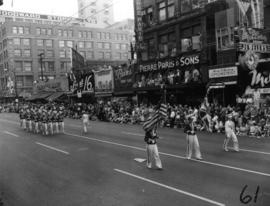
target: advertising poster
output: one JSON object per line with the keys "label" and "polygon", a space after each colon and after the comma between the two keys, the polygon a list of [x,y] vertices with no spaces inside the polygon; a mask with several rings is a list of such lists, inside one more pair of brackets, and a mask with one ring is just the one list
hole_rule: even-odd
{"label": "advertising poster", "polygon": [[95,92],[96,94],[105,93],[112,93],[113,89],[113,71],[112,69],[108,69],[106,70],[102,70],[94,73],[95,75]]}
{"label": "advertising poster", "polygon": [[91,73],[82,74],[76,78],[75,77],[71,72],[68,77],[69,91],[75,94],[93,93],[94,93],[94,86],[95,82],[94,79],[94,75],[91,71]]}
{"label": "advertising poster", "polygon": [[114,88],[115,92],[127,91],[131,91],[132,90],[133,82],[133,67],[131,66],[122,66],[120,67],[115,67],[114,70]]}

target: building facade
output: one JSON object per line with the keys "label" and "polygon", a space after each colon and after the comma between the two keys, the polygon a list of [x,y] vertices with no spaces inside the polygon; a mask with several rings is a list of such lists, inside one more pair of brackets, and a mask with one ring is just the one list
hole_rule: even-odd
{"label": "building facade", "polygon": [[78,10],[79,18],[81,18],[85,19],[90,23],[92,27],[104,28],[113,24],[114,22],[113,5],[113,1],[111,0],[78,0]]}
{"label": "building facade", "polygon": [[0,53],[0,76],[1,96],[10,96],[15,95],[23,96],[31,94],[33,90],[33,84],[43,78],[43,80],[64,78],[66,74],[71,68],[71,48],[75,48],[87,61],[89,66],[93,61],[95,65],[103,65],[107,63],[114,63],[119,64],[127,62],[129,58],[129,45],[132,38],[127,31],[93,28],[88,28],[81,19],[72,19],[61,17],[18,12],[0,11],[1,20]]}
{"label": "building facade", "polygon": [[[239,45],[235,37],[240,34],[238,32],[243,28],[254,28],[261,31],[265,31],[264,26],[269,22],[263,17],[269,14],[264,13],[264,6],[263,1],[227,0],[163,0],[159,1],[153,0],[136,0],[134,3],[136,43],[136,49],[138,56],[138,64],[136,77],[134,88],[142,99],[151,99],[155,102],[164,92],[166,97],[170,102],[187,103],[196,104],[202,101],[203,97],[207,94],[211,81],[210,77],[218,78],[213,70],[220,71],[220,78],[225,77],[225,82],[221,82],[226,89],[222,91],[217,91],[219,103],[228,104],[235,102],[235,97],[238,91],[237,85],[239,77],[237,67],[239,54],[238,47]],[[156,98],[149,98],[156,94]],[[212,91],[211,96],[215,96]]]}

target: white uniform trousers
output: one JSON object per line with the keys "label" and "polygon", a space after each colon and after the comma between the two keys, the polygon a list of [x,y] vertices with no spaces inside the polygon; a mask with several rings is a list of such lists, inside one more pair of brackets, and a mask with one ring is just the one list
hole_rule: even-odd
{"label": "white uniform trousers", "polygon": [[228,144],[231,139],[232,139],[233,143],[233,147],[235,151],[239,151],[239,146],[237,137],[234,131],[229,131],[231,132],[226,132],[226,136],[224,141],[223,148],[226,151],[228,151]]}
{"label": "white uniform trousers", "polygon": [[146,145],[147,155],[147,163],[146,163],[148,168],[157,167],[155,168],[162,169],[162,164],[159,156],[157,144],[148,144]]}
{"label": "white uniform trousers", "polygon": [[87,127],[89,125],[89,121],[83,121],[83,132],[86,133],[88,132]]}
{"label": "white uniform trousers", "polygon": [[203,158],[201,156],[200,148],[197,136],[195,133],[195,135],[191,135],[189,133],[186,137],[187,141],[187,149],[186,156],[189,160],[192,156],[193,150],[194,148],[195,154],[195,158],[199,159]]}

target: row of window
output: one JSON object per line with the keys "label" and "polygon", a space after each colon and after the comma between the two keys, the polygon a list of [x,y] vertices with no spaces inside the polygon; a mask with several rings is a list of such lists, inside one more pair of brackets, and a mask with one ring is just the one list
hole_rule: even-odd
{"label": "row of window", "polygon": [[18,49],[14,49],[14,56],[19,57],[23,56],[24,57],[31,57],[31,50],[29,49],[23,49],[25,50]]}
{"label": "row of window", "polygon": [[[175,0],[163,0],[157,4],[157,17],[159,22],[162,22],[175,17],[176,15],[176,11]],[[182,15],[196,9],[201,8],[205,5],[205,0],[179,0],[179,4],[178,4],[180,8],[179,11]],[[153,7],[151,6],[146,8],[143,11],[143,20],[144,26],[149,26],[153,25],[155,20],[154,16]]]}
{"label": "row of window", "polygon": [[[15,34],[30,34],[30,27],[14,26],[12,28],[12,33]],[[36,28],[36,35],[45,35],[49,36],[53,35],[53,31],[52,28]],[[63,37],[74,37],[74,31],[72,30],[68,30],[58,29],[58,36]],[[112,39],[112,37],[111,33],[107,32],[97,32],[97,39],[110,40]],[[93,33],[90,31],[78,31],[78,36],[79,38],[83,38],[92,39],[93,37]],[[115,34],[115,39],[118,40],[128,40],[128,35],[126,34],[117,34],[119,33]]]}
{"label": "row of window", "polygon": [[[143,42],[145,42],[145,49],[142,55],[143,60],[153,59],[157,57],[161,58],[169,56],[176,56],[178,51],[177,52],[177,48],[181,48],[179,52],[186,52],[194,50],[196,51],[200,51],[201,49],[201,44],[200,25],[196,25],[185,29],[181,29],[180,41],[180,45],[178,47],[177,45],[176,38],[176,34],[175,32],[171,32],[163,35],[158,36],[157,40],[158,42],[156,43],[154,38],[147,39]],[[157,43],[157,48],[156,46]]]}

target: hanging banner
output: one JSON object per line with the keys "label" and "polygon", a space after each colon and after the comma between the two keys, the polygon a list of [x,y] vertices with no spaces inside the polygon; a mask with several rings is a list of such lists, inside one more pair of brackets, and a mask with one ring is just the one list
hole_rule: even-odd
{"label": "hanging banner", "polygon": [[105,93],[112,93],[113,89],[113,71],[111,67],[110,69],[98,71],[99,72],[95,72],[95,92],[96,94]]}
{"label": "hanging banner", "polygon": [[114,70],[114,90],[115,92],[126,91],[132,91],[133,81],[133,66],[129,66],[125,65],[127,66],[115,67]]}

